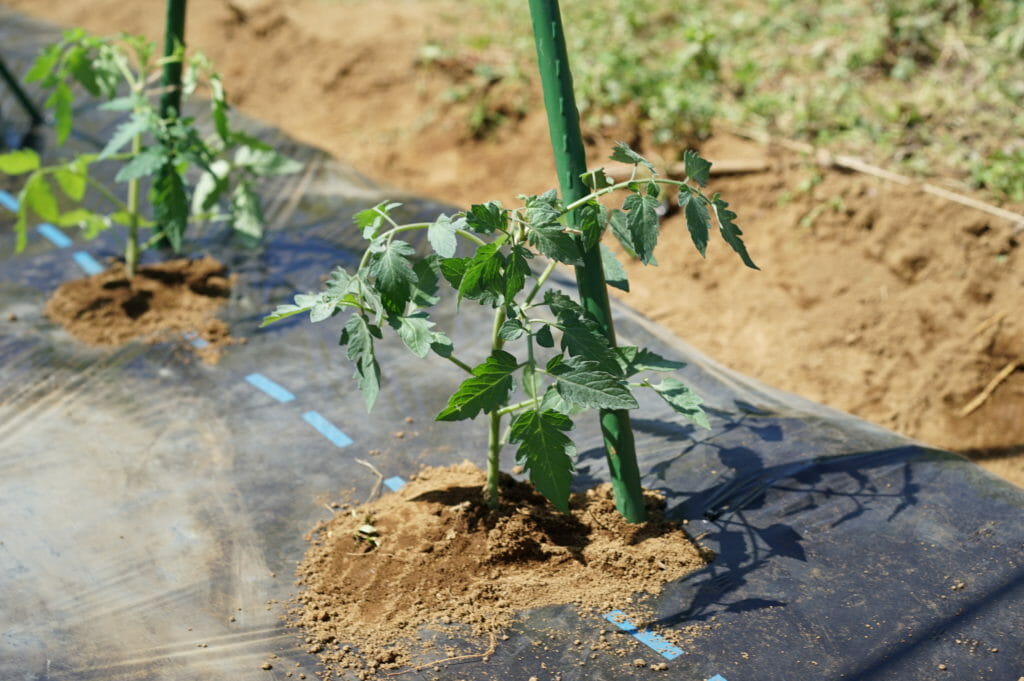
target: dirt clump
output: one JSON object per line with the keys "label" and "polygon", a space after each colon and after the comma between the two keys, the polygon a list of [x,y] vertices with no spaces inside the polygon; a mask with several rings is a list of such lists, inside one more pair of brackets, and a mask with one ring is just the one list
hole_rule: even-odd
{"label": "dirt clump", "polygon": [[311,546],[297,571],[301,590],[290,620],[304,631],[309,651],[319,655],[329,673],[353,668],[362,674],[448,656],[419,642],[419,629],[442,627],[480,638],[493,646],[518,611],[550,605],[573,604],[585,610],[608,612],[629,603],[637,593],[656,594],[665,584],[707,564],[712,554],[694,544],[681,526],[664,518],[665,499],[655,492],[645,492],[649,521],[630,525],[616,512],[609,484],[572,495],[569,515],[558,512],[528,484],[505,478],[501,509],[489,510],[482,499],[483,471],[468,462],[449,467],[424,469],[400,490],[323,522],[310,533]]}
{"label": "dirt clump", "polygon": [[201,259],[179,259],[139,267],[134,278],[129,278],[122,262],[116,262],[99,274],[67,282],[58,287],[47,303],[44,311],[47,317],[62,326],[79,341],[94,346],[119,346],[136,339],[152,342],[180,339],[193,352],[208,363],[216,363],[224,346],[242,341],[229,335],[227,324],[213,316],[230,293],[230,278],[224,265],[209,256]]}

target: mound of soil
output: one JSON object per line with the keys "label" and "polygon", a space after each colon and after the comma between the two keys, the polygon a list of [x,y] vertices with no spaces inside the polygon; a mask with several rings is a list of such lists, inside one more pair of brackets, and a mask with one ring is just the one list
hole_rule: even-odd
{"label": "mound of soil", "polygon": [[96,275],[67,282],[58,287],[45,307],[45,314],[81,342],[95,346],[119,346],[136,339],[152,342],[188,339],[187,347],[208,363],[216,363],[223,347],[240,341],[229,336],[227,324],[213,316],[230,293],[230,280],[225,267],[213,258],[205,257],[197,260],[180,259],[139,267],[134,278],[129,278],[123,263],[115,262],[110,269]]}
{"label": "mound of soil", "polygon": [[511,623],[516,611],[556,604],[570,604],[603,613],[623,607],[638,593],[655,594],[665,584],[705,565],[712,555],[694,544],[682,527],[664,519],[664,498],[653,492],[644,493],[650,520],[643,524],[629,524],[616,512],[609,484],[572,496],[569,516],[557,511],[529,485],[505,478],[501,509],[489,510],[483,502],[484,473],[470,462],[450,467],[424,469],[400,490],[321,523],[309,536],[312,545],[297,571],[302,589],[291,621],[303,629],[311,651],[319,654],[329,672],[355,668],[364,674],[372,670],[407,665],[425,653],[416,632],[428,625],[466,625],[460,633],[492,638]]}

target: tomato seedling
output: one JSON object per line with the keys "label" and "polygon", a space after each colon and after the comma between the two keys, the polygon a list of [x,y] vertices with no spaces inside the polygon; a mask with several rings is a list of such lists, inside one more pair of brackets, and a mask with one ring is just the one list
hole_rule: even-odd
{"label": "tomato seedling", "polygon": [[[102,100],[101,109],[128,113],[99,153],[80,154],[67,161],[45,166],[36,152],[28,148],[0,155],[0,173],[29,174],[19,195],[16,250],[25,248],[29,218],[33,215],[64,228],[81,227],[88,239],[117,224],[128,229],[124,254],[128,275],[133,277],[141,251],[164,238],[178,251],[188,224],[194,221],[227,221],[234,230],[252,237],[261,236],[263,217],[254,182],[260,176],[293,173],[300,167],[263,142],[231,127],[222,80],[202,54],[186,57],[180,48],[169,57],[157,58],[154,45],[141,36],[93,37],[76,28],[65,33],[60,41],[45,48],[25,76],[51,92],[44,105],[53,111],[57,145],[63,145],[72,132],[76,86]],[[214,130],[206,139],[200,134],[191,118],[172,110],[162,117],[158,100],[165,90],[159,86],[160,70],[169,60],[183,64],[182,97],[187,98],[201,87],[209,97]],[[104,162],[119,165],[113,184],[105,184],[90,171]],[[141,202],[142,181],[148,181],[152,217],[147,217]],[[158,227],[154,237],[140,244],[139,229]],[[105,209],[87,207],[85,201],[90,192]],[[58,200],[57,187],[67,201]]]}
{"label": "tomato seedling", "polygon": [[[681,181],[658,177],[652,164],[624,144],[617,145],[610,158],[633,165],[631,179],[613,183],[600,168],[582,176],[591,192],[565,205],[554,190],[525,198],[522,207],[510,211],[496,202],[474,205],[467,211],[425,223],[397,224],[391,213],[400,204],[385,202],[356,214],[355,220],[368,244],[354,272],[335,268],[321,292],[296,295],[294,304],[281,305],[263,320],[263,326],[308,311],[311,322],[321,322],[343,311],[350,312],[340,335],[368,411],[379,396],[381,373],[374,347],[389,327],[415,356],[425,357],[433,351],[467,375],[435,419],[452,422],[487,415],[489,438],[485,497],[491,508],[499,504],[499,453],[505,444],[517,444],[516,458],[537,488],[558,508],[567,512],[576,447],[569,435],[576,415],[592,409],[636,409],[635,390],[652,390],[681,415],[700,427],[710,427],[699,397],[686,385],[670,375],[656,380],[654,374],[674,371],[682,366],[645,348],[612,345],[590,313],[564,292],[545,286],[558,263],[579,266],[585,249],[599,247],[611,285],[628,290],[624,268],[600,239],[609,229],[625,250],[647,264],[652,264],[661,224],[656,211],[664,188],[675,192],[696,249],[704,256],[713,226],[749,267],[756,267],[748,255],[733,213],[717,193],[709,198],[702,191],[711,165],[692,151],[684,156],[687,178]],[[484,361],[473,365],[457,354],[452,341],[430,318],[430,309],[439,302],[441,285],[447,285],[459,305],[469,300],[493,314],[489,353]],[[433,253],[417,260],[413,245],[399,237],[424,229]],[[620,209],[608,209],[599,199],[618,191],[627,193]],[[458,256],[460,241],[472,250],[472,255]],[[517,355],[507,348],[518,343]],[[543,255],[547,264],[535,267]]]}

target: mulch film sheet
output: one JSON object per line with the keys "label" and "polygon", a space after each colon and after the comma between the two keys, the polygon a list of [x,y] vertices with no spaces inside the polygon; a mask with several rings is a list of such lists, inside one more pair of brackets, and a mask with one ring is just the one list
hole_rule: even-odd
{"label": "mulch film sheet", "polygon": [[[390,343],[381,348],[387,378],[379,405],[368,417],[337,344],[338,326],[294,320],[258,331],[261,316],[296,292],[319,289],[320,277],[336,265],[353,265],[358,236],[349,216],[385,198],[404,200],[410,217],[430,218],[444,207],[385,191],[315,149],[298,145],[254,122],[250,128],[305,164],[305,171],[262,188],[271,230],[262,246],[243,245],[217,230],[192,235],[187,255],[214,254],[238,277],[221,315],[247,343],[229,348],[215,367],[197,361],[177,343],[133,344],[118,350],[83,348],[40,314],[48,291],[117,253],[117,239],[50,241],[45,228],[33,231],[26,253],[13,255],[12,213],[0,210],[0,678],[30,680],[221,679],[266,681],[317,669],[299,636],[280,622],[306,533],[346,490],[361,500],[378,479],[355,459],[369,457],[393,486],[425,465],[480,459],[484,437],[480,426],[431,422],[457,378],[444,365],[416,360]],[[634,631],[566,606],[526,611],[488,662],[476,661],[408,674],[405,678],[504,680],[666,678],[693,680],[1016,679],[1024,673],[1024,492],[953,454],[932,450],[846,415],[760,385],[709,360],[626,308],[618,305],[620,338],[688,363],[684,375],[711,407],[713,431],[697,431],[659,404],[645,401],[634,415],[644,483],[665,492],[672,516],[689,519],[689,529],[719,555],[709,567],[666,586],[650,619],[634,621]],[[0,43],[7,64],[19,75],[55,30],[0,9]],[[580,488],[608,478],[596,427],[578,431]],[[94,150],[118,122],[102,112],[84,110],[70,146]],[[580,663],[601,632],[648,641],[625,658],[605,653]],[[677,628],[706,624],[691,645],[676,650],[643,633],[647,627]],[[0,118],[8,144],[21,136],[27,119],[9,92],[0,95]],[[448,311],[464,345],[489,331]],[[635,656],[669,663],[665,673],[630,665]],[[40,143],[53,155],[52,135],[42,130]],[[272,670],[260,667],[273,654]]]}

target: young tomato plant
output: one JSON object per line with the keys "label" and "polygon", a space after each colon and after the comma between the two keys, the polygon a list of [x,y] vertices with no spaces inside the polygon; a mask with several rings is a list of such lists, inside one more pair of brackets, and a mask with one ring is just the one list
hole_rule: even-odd
{"label": "young tomato plant", "polygon": [[[53,110],[57,143],[62,146],[72,132],[75,86],[104,101],[100,109],[127,112],[127,120],[120,124],[99,153],[80,154],[62,163],[44,166],[37,152],[27,149],[0,155],[0,173],[29,174],[19,195],[19,209],[15,227],[18,251],[25,247],[29,217],[33,215],[63,228],[82,227],[88,239],[116,224],[128,228],[124,255],[129,278],[134,275],[141,250],[165,239],[177,251],[190,221],[225,220],[238,232],[259,238],[263,221],[260,202],[252,184],[260,176],[295,172],[299,166],[264,143],[231,127],[221,78],[201,54],[186,58],[180,49],[168,58],[157,58],[154,45],[141,36],[122,35],[112,38],[92,37],[77,29],[66,32],[60,41],[44,49],[25,77],[51,91],[44,105]],[[184,64],[182,95],[186,98],[202,86],[209,95],[214,131],[206,140],[200,135],[192,119],[173,111],[165,117],[159,114],[161,68],[170,60]],[[119,165],[113,185],[103,184],[92,171],[105,162]],[[144,181],[149,185],[150,218],[143,209],[141,195]],[[84,205],[88,194],[102,200],[103,209],[93,209]],[[155,228],[154,237],[140,244],[140,229]],[[218,211],[222,199],[226,199],[226,212]],[[67,201],[58,200],[57,187]]]}
{"label": "young tomato plant", "polygon": [[[511,211],[492,201],[451,217],[442,214],[435,222],[398,225],[390,215],[398,204],[385,202],[354,216],[368,244],[354,273],[335,268],[321,293],[297,294],[294,304],[281,305],[263,320],[263,326],[305,311],[318,323],[344,310],[350,312],[340,337],[369,410],[379,395],[381,373],[374,346],[389,326],[419,358],[434,352],[468,375],[435,418],[445,422],[487,415],[489,438],[485,497],[492,508],[499,503],[499,454],[504,444],[517,444],[516,458],[537,488],[558,508],[567,512],[575,447],[569,435],[575,416],[587,410],[637,408],[634,390],[652,390],[681,415],[702,428],[710,426],[699,397],[676,377],[652,378],[658,372],[671,372],[683,366],[644,348],[612,345],[590,314],[564,292],[544,287],[557,264],[578,265],[584,248],[599,245],[611,285],[626,289],[625,272],[610,250],[598,241],[609,228],[628,252],[651,265],[660,227],[656,210],[664,187],[676,193],[694,244],[703,256],[713,225],[749,267],[755,267],[746,250],[734,214],[717,194],[709,198],[700,190],[707,180],[710,164],[691,151],[685,157],[688,177],[683,181],[660,178],[646,159],[620,143],[610,158],[634,164],[631,179],[614,184],[600,168],[583,176],[591,193],[565,206],[554,191],[525,198],[524,206]],[[460,357],[446,333],[436,329],[428,311],[438,300],[442,281],[450,287],[460,305],[472,300],[493,315],[489,356],[475,367]],[[399,237],[414,230],[426,230],[433,253],[416,261],[413,246]],[[620,210],[610,210],[598,200],[620,190],[627,194]],[[572,210],[583,215],[579,228],[568,227],[567,216]],[[456,256],[460,240],[473,249],[471,256]],[[647,167],[651,176],[637,180],[639,166]],[[538,270],[533,263],[546,255],[547,263]]]}

